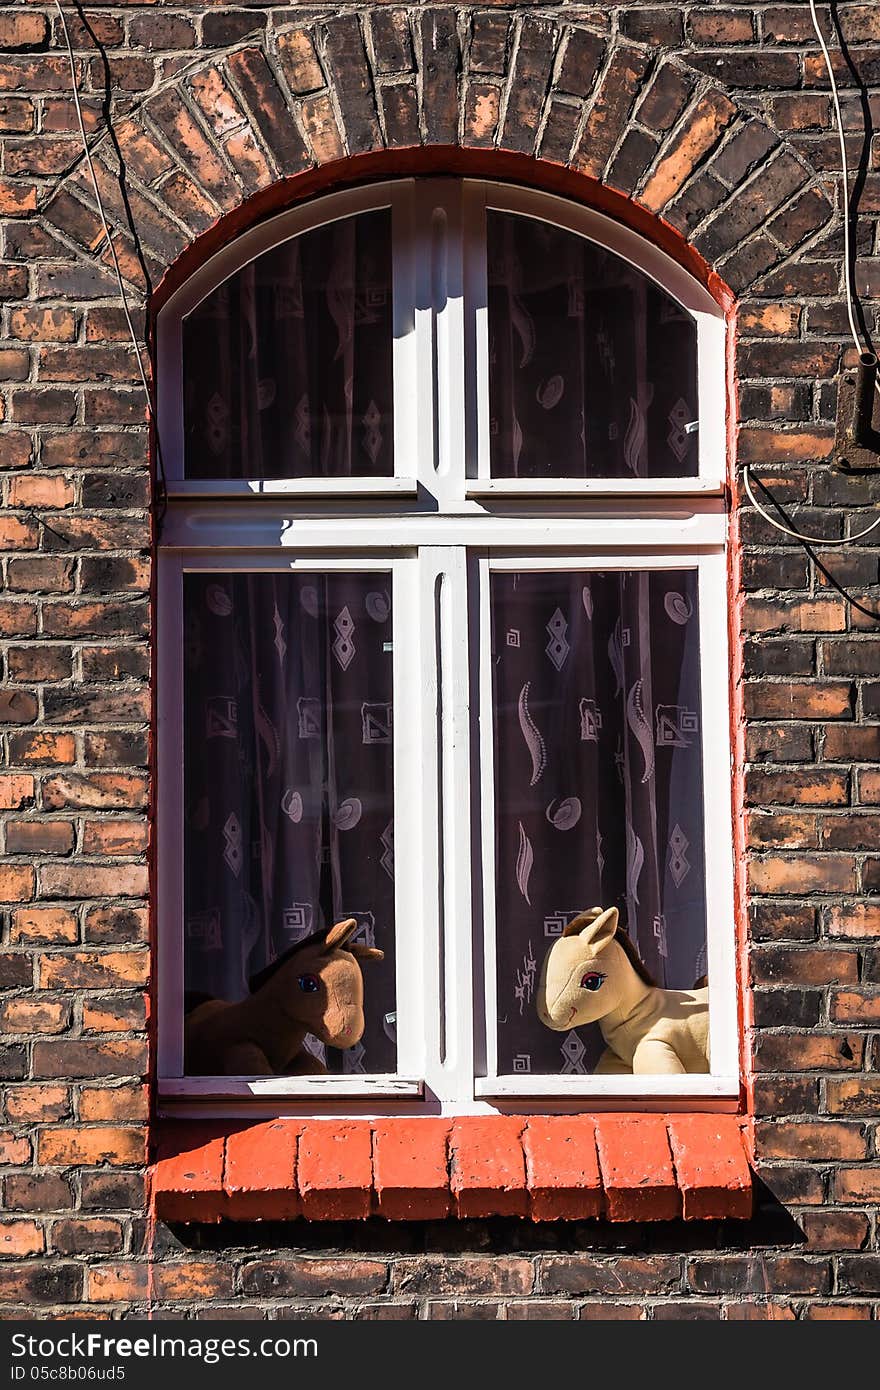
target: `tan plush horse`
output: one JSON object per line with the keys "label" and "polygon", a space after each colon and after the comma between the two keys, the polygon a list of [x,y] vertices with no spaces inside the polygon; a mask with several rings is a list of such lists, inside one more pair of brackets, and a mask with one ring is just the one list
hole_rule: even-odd
{"label": "tan plush horse", "polygon": [[535,999],[542,1023],[560,1032],[598,1021],[607,1046],[595,1069],[596,1073],[635,1074],[705,1073],[709,1072],[708,989],[669,990],[658,987],[650,977],[626,934],[618,930],[618,910],[594,908],[572,919],[546,955]]}
{"label": "tan plush horse", "polygon": [[350,941],[358,925],[354,918],[346,920],[303,939],[249,981],[251,995],[236,1003],[214,999],[199,1003],[185,1018],[185,1067],[188,1075],[295,1075],[326,1072],[325,1066],[302,1047],[308,1033],[327,1045],[346,1050],[358,1043],[364,1031],[362,960],[382,960],[383,951]]}

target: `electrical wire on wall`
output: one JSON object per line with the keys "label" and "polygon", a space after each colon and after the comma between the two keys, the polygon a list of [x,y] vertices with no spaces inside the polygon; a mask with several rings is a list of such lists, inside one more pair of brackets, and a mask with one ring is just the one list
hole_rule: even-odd
{"label": "electrical wire on wall", "polygon": [[[72,94],[84,153],[105,238],[109,249],[118,286],[120,298],[146,402],[148,418],[155,442],[157,463],[156,509],[155,514],[157,537],[160,533],[167,508],[167,491],[164,465],[152,392],[143,364],[140,344],[134,327],[125,286],[115,246],[106,215],[87,138],[77,80],[74,56],[66,18],[60,0],[55,0],[70,68]],[[137,230],[132,226],[132,232],[137,243]],[[139,242],[136,249],[142,258]],[[123,176],[120,171],[120,183]]]}
{"label": "electrical wire on wall", "polygon": [[[809,0],[811,18],[828,76],[840,149],[843,216],[843,240],[844,282],[848,322],[853,342],[863,362],[876,364],[876,357],[866,335],[858,329],[855,312],[856,294],[853,273],[849,197],[849,168],[839,91],[827,42],[819,21],[815,0]],[[820,546],[824,549],[850,545],[880,527],[880,516],[862,530],[844,539],[829,539],[808,536],[797,529],[792,519],[767,486],[752,474],[749,464],[745,464],[743,470],[744,488],[753,507],[776,530],[801,542],[816,567],[825,577],[828,583],[836,590],[857,610],[870,618],[880,621],[880,611],[870,609],[854,598],[817,557],[812,547]],[[777,521],[756,498],[754,490],[756,484],[782,519]],[[876,381],[876,389],[880,393],[880,381]]]}

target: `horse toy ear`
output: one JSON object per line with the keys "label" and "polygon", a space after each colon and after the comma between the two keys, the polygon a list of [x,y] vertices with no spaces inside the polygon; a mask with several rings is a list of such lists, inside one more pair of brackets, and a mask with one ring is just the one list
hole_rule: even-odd
{"label": "horse toy ear", "polygon": [[358,922],[353,918],[349,918],[333,926],[326,935],[326,945],[328,949],[346,949],[359,960],[383,960],[384,952],[380,949],[355,942],[351,940],[358,928]]}
{"label": "horse toy ear", "polygon": [[355,918],[350,918],[333,925],[326,934],[325,943],[328,949],[344,949],[347,943],[358,929],[358,924]]}
{"label": "horse toy ear", "polygon": [[578,935],[596,951],[602,950],[614,937],[617,931],[619,914],[616,906],[603,910],[599,908],[590,909],[580,914],[563,928],[563,937]]}
{"label": "horse toy ear", "polygon": [[359,960],[370,960],[379,961],[384,959],[384,951],[378,948],[368,946],[361,943],[353,942],[347,948],[354,957]]}

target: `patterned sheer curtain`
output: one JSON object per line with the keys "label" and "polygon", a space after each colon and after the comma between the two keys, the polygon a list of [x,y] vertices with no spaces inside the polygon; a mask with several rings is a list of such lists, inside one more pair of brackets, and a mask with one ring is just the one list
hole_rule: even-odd
{"label": "patterned sheer curtain", "polygon": [[390,213],[385,209],[341,220],[281,243],[238,271],[207,297],[183,323],[184,404],[187,478],[271,478],[393,474],[392,387],[392,311]]}
{"label": "patterned sheer curtain", "polygon": [[696,330],[693,320],[675,300],[641,272],[605,248],[552,225],[502,212],[488,213],[491,467],[494,476],[534,478],[567,476],[616,478],[694,476],[698,468],[696,421]]}
{"label": "patterned sheer curtain", "polygon": [[[185,575],[185,829],[185,984],[191,1006],[199,996],[235,1000],[246,996],[248,978],[313,930],[350,916],[359,920],[358,940],[385,950],[385,961],[371,965],[365,993],[366,1030],[360,1045],[325,1059],[331,1070],[384,1072],[396,1069],[392,1013],[395,1008],[391,606],[391,575],[386,573],[265,573]],[[313,1039],[306,1045],[324,1060],[324,1049]]]}
{"label": "patterned sheer curtain", "polygon": [[570,1073],[590,1071],[604,1046],[597,1026],[557,1035],[539,1025],[532,997],[544,954],[565,923],[585,907],[617,905],[623,923],[658,984],[688,989],[706,969],[706,933],[698,625],[696,571],[684,570],[559,573],[496,573],[491,581],[496,802],[496,892],[500,1069],[505,1072]]}

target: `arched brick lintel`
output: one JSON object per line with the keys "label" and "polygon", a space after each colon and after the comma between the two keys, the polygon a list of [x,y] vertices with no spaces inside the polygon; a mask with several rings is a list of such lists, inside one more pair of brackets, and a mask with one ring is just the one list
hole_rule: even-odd
{"label": "arched brick lintel", "polygon": [[[284,204],[351,180],[424,170],[475,173],[524,181],[580,199],[623,219],[676,256],[723,298],[722,285],[738,298],[826,226],[836,213],[818,176],[769,126],[680,59],[577,23],[527,13],[500,21],[443,7],[402,10],[378,29],[381,7],[372,13],[344,14],[276,30],[261,44],[231,47],[174,77],[119,124],[115,133],[125,166],[128,211],[120,198],[116,153],[106,135],[95,143],[95,163],[126,277],[144,289],[145,279],[126,226],[131,212],[152,286],[173,284],[208,250]],[[82,161],[62,179],[42,209],[47,221],[99,264],[110,259]]]}
{"label": "arched brick lintel", "polygon": [[281,180],[249,199],[195,239],[170,266],[153,293],[152,306],[154,313],[207,257],[268,216],[326,193],[371,181],[399,177],[450,175],[490,179],[521,185],[572,199],[626,225],[672,257],[702,283],[725,310],[731,309],[735,300],[730,288],[680,232],[630,199],[583,173],[512,151],[475,149],[459,146],[437,145],[369,152],[313,168],[289,179]]}

